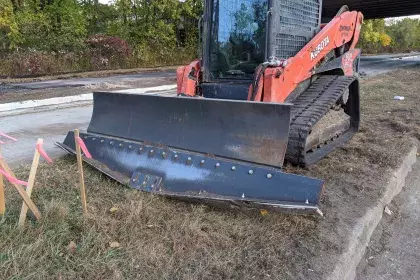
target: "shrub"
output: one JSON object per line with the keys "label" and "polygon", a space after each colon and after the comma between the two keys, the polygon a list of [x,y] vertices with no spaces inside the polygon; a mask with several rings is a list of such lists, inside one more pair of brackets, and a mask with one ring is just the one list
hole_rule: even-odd
{"label": "shrub", "polygon": [[10,55],[7,60],[9,69],[7,74],[12,76],[17,75],[34,75],[55,72],[57,67],[53,57],[45,52],[30,51],[25,53],[18,52]]}
{"label": "shrub", "polygon": [[128,61],[131,56],[131,50],[127,42],[121,38],[117,37],[102,35],[91,35],[86,41],[87,46],[88,44],[92,66],[97,69],[105,68],[124,67]]}

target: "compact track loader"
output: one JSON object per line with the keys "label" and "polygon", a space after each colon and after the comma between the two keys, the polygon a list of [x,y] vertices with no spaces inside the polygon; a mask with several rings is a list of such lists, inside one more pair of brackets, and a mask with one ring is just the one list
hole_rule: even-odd
{"label": "compact track loader", "polygon": [[[206,202],[220,206],[238,206],[283,211],[320,213],[319,204],[323,189],[323,181],[285,173],[281,169],[285,160],[293,164],[304,166],[314,164],[347,141],[358,131],[360,115],[359,108],[359,68],[360,50],[356,48],[364,15],[344,7],[327,23],[321,23],[322,0],[205,0],[205,13],[200,20],[200,35],[202,58],[177,70],[177,96],[140,95],[105,92],[94,93],[94,105],[92,119],[87,132],[81,134],[93,158],[87,162],[118,181],[137,189],[190,201]],[[74,135],[70,131],[61,147],[74,154]]]}

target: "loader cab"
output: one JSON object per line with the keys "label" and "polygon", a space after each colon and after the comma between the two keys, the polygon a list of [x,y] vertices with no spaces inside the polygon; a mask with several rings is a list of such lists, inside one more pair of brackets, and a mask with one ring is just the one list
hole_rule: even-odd
{"label": "loader cab", "polygon": [[321,14],[321,0],[310,0],[306,1],[296,0],[206,0],[203,27],[203,82],[200,86],[203,96],[210,98],[247,100],[249,86],[252,82],[256,68],[271,56],[275,56],[279,58],[288,58],[295,55],[319,30]]}
{"label": "loader cab", "polygon": [[265,58],[266,20],[268,8],[268,0],[212,0],[213,4],[211,12],[211,26],[209,48],[210,53],[209,58],[209,74],[211,79],[240,80],[252,80],[256,67],[260,64],[264,62]]}

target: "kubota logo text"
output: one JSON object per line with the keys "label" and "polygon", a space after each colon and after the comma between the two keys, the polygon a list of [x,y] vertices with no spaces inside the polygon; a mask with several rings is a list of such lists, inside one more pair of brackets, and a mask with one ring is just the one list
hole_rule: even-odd
{"label": "kubota logo text", "polygon": [[329,36],[328,36],[322,40],[320,44],[319,43],[315,50],[311,52],[311,60],[314,60],[320,53],[330,42]]}

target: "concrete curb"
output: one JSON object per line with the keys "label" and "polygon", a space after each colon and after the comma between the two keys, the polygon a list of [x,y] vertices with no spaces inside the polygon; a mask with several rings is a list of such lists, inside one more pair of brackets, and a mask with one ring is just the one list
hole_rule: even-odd
{"label": "concrete curb", "polygon": [[340,257],[335,269],[327,279],[330,280],[353,280],[356,276],[356,269],[359,263],[362,259],[365,253],[368,244],[374,231],[381,220],[383,215],[384,207],[390,203],[396,195],[400,193],[405,183],[406,176],[411,172],[413,166],[417,160],[417,156],[418,144],[415,144],[404,160],[400,167],[395,171],[386,187],[386,191],[385,192],[376,205],[369,209],[363,217],[359,218],[349,238],[349,242],[345,251]]}

